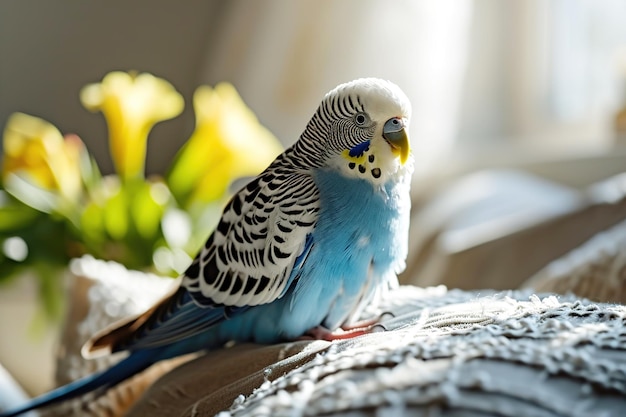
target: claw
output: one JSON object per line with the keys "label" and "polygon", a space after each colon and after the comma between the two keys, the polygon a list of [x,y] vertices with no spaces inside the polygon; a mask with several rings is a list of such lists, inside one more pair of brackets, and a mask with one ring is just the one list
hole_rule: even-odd
{"label": "claw", "polygon": [[316,326],[305,333],[299,340],[324,340],[328,341],[348,339],[370,333],[371,326],[356,328],[352,328],[347,330],[339,329],[332,331],[322,326]]}
{"label": "claw", "polygon": [[344,325],[340,328],[344,330],[349,330],[362,328],[367,327],[372,327],[378,325],[386,320],[396,317],[393,313],[388,311],[383,311],[379,316],[372,318],[363,320],[353,323],[349,325]]}
{"label": "claw", "polygon": [[297,340],[325,340],[330,341],[347,339],[371,333],[385,331],[388,329],[380,322],[387,316],[395,317],[391,312],[383,312],[380,316],[373,318],[359,321],[348,325],[344,325],[339,329],[332,331],[320,325],[313,328],[308,331],[301,337]]}
{"label": "claw", "polygon": [[341,330],[346,331],[351,331],[356,329],[360,329],[372,327],[380,322],[380,318],[376,316],[376,318],[367,319],[358,321],[350,324],[345,324],[341,326]]}

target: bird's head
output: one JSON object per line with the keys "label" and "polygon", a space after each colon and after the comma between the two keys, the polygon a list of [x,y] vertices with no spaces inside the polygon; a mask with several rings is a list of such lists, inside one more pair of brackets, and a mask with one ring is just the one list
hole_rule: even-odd
{"label": "bird's head", "polygon": [[366,179],[376,184],[381,184],[397,175],[405,173],[412,168],[412,157],[408,132],[408,127],[411,109],[409,100],[399,87],[389,81],[373,78],[364,78],[340,85],[326,95],[307,127],[296,147],[300,153],[308,153],[315,166],[338,170],[344,176]]}

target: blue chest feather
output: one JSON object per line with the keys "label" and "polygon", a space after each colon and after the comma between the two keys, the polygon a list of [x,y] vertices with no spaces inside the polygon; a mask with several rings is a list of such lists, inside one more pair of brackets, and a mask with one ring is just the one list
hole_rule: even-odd
{"label": "blue chest feather", "polygon": [[318,247],[318,256],[332,255],[331,261],[319,260],[330,268],[330,273],[335,272],[341,275],[352,275],[347,269],[357,267],[362,268],[362,257],[371,257],[375,269],[385,268],[399,256],[398,249],[407,243],[402,239],[404,233],[398,229],[403,218],[404,200],[392,183],[376,189],[367,180],[346,178],[331,171],[322,170],[314,177],[320,193],[320,215],[314,232],[314,242]]}
{"label": "blue chest feather", "polygon": [[395,279],[395,274],[403,268],[407,249],[408,207],[406,191],[395,184],[389,184],[377,188],[365,180],[348,178],[328,170],[320,170],[314,177],[320,196],[320,209],[319,216],[312,238],[313,245],[294,291],[286,295],[290,302],[290,314],[286,314],[281,321],[283,327],[295,330],[302,322],[314,326],[320,324],[333,329],[343,323],[359,302],[368,297],[375,287],[390,279]]}

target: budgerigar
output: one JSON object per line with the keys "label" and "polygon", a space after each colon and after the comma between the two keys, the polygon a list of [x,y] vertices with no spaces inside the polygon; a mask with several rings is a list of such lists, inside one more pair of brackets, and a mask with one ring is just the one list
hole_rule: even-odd
{"label": "budgerigar", "polygon": [[271,343],[295,339],[306,334],[332,339],[334,331],[353,322],[365,305],[372,302],[385,289],[397,283],[397,274],[404,269],[407,253],[410,201],[409,190],[413,163],[407,131],[411,106],[404,93],[393,83],[368,77],[340,85],[326,95],[297,142],[282,154],[262,173],[234,195],[225,208],[218,226],[184,274],[176,291],[144,314],[94,337],[83,350],[87,356],[99,353],[129,351],[129,356],[109,369],[66,385],[41,396],[20,408],[1,415],[7,417],[97,390],[101,392],[161,360],[192,352],[220,347],[229,341],[249,341]]}

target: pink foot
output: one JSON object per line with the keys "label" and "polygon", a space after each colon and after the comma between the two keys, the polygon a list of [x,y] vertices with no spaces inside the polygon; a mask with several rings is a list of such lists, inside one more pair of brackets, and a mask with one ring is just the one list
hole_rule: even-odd
{"label": "pink foot", "polygon": [[379,324],[381,317],[376,317],[369,319],[363,320],[353,323],[349,325],[345,325],[341,326],[341,330],[347,331],[357,329],[369,328],[370,327]]}
{"label": "pink foot", "polygon": [[385,314],[384,314],[379,317],[360,321],[348,325],[344,325],[339,329],[332,331],[322,326],[316,326],[305,333],[299,340],[308,340],[312,339],[317,340],[325,340],[329,341],[347,339],[370,333],[376,329],[380,328],[384,329],[384,326],[380,325],[379,323],[381,319]]}
{"label": "pink foot", "polygon": [[311,329],[304,334],[300,339],[303,340],[308,340],[312,339],[317,340],[325,340],[329,341],[347,339],[362,335],[369,333],[370,329],[369,327],[356,328],[347,330],[339,329],[332,331],[322,326],[318,326]]}

